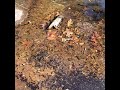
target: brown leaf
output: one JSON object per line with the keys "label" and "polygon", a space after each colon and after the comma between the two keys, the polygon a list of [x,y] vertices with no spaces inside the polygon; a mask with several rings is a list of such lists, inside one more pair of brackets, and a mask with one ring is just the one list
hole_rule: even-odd
{"label": "brown leaf", "polygon": [[71,27],[73,23],[72,19],[69,19],[68,23],[67,24],[68,27]]}
{"label": "brown leaf", "polygon": [[47,39],[50,40],[56,40],[57,34],[57,32],[55,31],[49,30],[47,34]]}
{"label": "brown leaf", "polygon": [[73,33],[73,32],[68,29],[65,29],[67,30],[63,32],[64,35],[65,33],[67,37],[71,37]]}
{"label": "brown leaf", "polygon": [[74,43],[78,43],[79,41],[79,40],[75,34],[74,36],[73,34],[72,39]]}

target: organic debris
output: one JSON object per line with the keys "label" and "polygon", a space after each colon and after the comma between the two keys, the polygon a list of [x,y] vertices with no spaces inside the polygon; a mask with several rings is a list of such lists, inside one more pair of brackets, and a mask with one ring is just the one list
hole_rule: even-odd
{"label": "organic debris", "polygon": [[71,32],[70,29],[65,29],[67,30],[62,33],[66,35],[66,37],[71,37],[73,34],[72,30]]}
{"label": "organic debris", "polygon": [[49,29],[53,28],[53,27],[57,29],[58,29],[58,26],[61,22],[63,18],[62,14],[61,16],[60,14],[59,17],[58,15],[56,19],[55,17],[55,21],[54,19],[48,28]]}
{"label": "organic debris", "polygon": [[[17,39],[15,41],[15,77],[22,82],[21,85],[23,87],[22,83],[26,84],[26,87],[28,87],[32,90],[88,90],[104,90],[104,83],[102,80],[104,81],[105,75],[105,61],[104,57],[105,51],[105,46],[104,42],[105,36],[104,31],[105,33],[105,22],[104,20],[92,21],[86,17],[85,12],[86,10],[86,14],[92,15],[90,11],[88,9],[84,10],[84,5],[80,5],[83,4],[77,0],[74,0],[74,4],[72,0],[54,0],[54,3],[50,0],[37,0],[35,4],[33,5],[29,11],[29,16],[23,23],[30,21],[32,22],[31,24],[21,25],[16,28],[15,33]],[[24,90],[24,88],[20,87],[20,90]]]}
{"label": "organic debris", "polygon": [[73,23],[72,19],[70,19],[67,24],[68,27],[70,27],[74,24]]}
{"label": "organic debris", "polygon": [[97,46],[97,44],[101,38],[101,37],[96,31],[92,34],[91,38],[91,42],[92,41],[94,46]]}
{"label": "organic debris", "polygon": [[48,30],[47,35],[47,39],[50,40],[56,40],[57,36],[57,31]]}

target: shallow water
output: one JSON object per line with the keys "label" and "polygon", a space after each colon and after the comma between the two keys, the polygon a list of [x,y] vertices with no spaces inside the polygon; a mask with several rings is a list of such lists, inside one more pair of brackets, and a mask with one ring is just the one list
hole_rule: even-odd
{"label": "shallow water", "polygon": [[105,0],[83,0],[83,1],[86,5],[89,4],[98,4],[102,10],[105,10]]}
{"label": "shallow water", "polygon": [[[84,1],[80,0],[74,0],[74,3],[73,0],[49,0],[49,2],[54,2],[59,5],[60,4],[64,5],[66,7],[71,4],[77,3],[86,5],[87,6],[90,4],[98,4],[98,5],[104,12],[105,8],[105,0],[82,0]],[[32,4],[33,0],[27,0],[29,1],[23,0],[15,0],[15,8],[16,6],[15,10],[17,8],[21,10],[22,10],[23,14],[21,19],[19,20],[17,20],[15,21],[16,25],[17,25],[24,21],[24,20],[27,16],[28,13],[26,12],[28,12],[30,7]],[[96,13],[91,11],[91,10],[86,11],[88,12],[84,12],[89,14],[85,14],[89,16],[90,12],[93,18]],[[97,17],[101,16],[99,15],[95,16]]]}
{"label": "shallow water", "polygon": [[[103,52],[103,44],[101,43],[103,39],[99,39],[99,38],[95,36],[99,36],[103,38],[103,32],[104,22],[101,22],[101,19],[96,22],[92,22],[92,20],[88,22],[87,21],[86,16],[93,17],[94,13],[98,15],[100,14],[99,13],[95,11],[91,11],[95,8],[87,2],[86,5],[88,5],[88,9],[84,10],[83,11],[84,7],[85,3],[84,3],[80,0],[67,0],[37,0],[37,3],[32,7],[31,8],[28,13],[28,18],[26,18],[24,22],[16,28],[16,37],[17,35],[16,44],[16,77],[19,76],[18,79],[27,84],[29,84],[28,87],[29,87],[33,90],[37,90],[36,86],[40,88],[45,87],[45,86],[49,88],[41,90],[97,90],[103,90],[105,89],[105,85],[104,80],[100,80],[96,79],[93,77],[88,78],[84,75],[91,73],[89,72],[93,72],[95,75],[99,75],[96,77],[100,77],[104,76],[104,67],[103,60],[100,58],[104,59]],[[75,38],[78,34],[79,36],[80,43],[84,43],[84,45],[82,46],[75,43],[69,45],[69,43],[65,42],[61,42],[61,40],[55,41],[51,41],[47,39],[48,36],[40,26],[45,24],[45,22],[53,21],[53,19],[58,12],[59,12],[65,16],[65,17],[58,30],[56,29],[50,29],[52,30],[54,36],[54,30],[58,32],[58,33],[59,34],[55,37],[60,39],[61,37],[56,37],[59,35],[63,36],[62,37],[62,38],[66,38],[67,37],[63,34],[66,30],[68,19],[72,19],[74,23],[70,30],[76,34],[74,34]],[[90,38],[94,32],[95,31],[100,35],[93,36],[94,39],[98,39],[100,40],[96,42],[99,47],[92,48],[93,44],[90,40]],[[78,72],[82,70],[82,74]],[[100,4],[99,2],[99,7],[101,8]],[[99,50],[99,52],[94,51]],[[58,89],[59,87],[63,89]],[[27,22],[31,22],[32,23],[27,23]],[[99,24],[100,22],[103,24]],[[101,48],[101,51],[100,49],[97,48]],[[26,8],[25,11],[27,11]],[[30,58],[31,60],[28,59]],[[22,90],[24,89],[19,89]]]}

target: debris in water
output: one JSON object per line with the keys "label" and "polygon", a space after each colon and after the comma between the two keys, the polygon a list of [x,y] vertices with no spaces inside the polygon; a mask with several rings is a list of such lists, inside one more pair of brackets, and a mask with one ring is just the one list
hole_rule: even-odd
{"label": "debris in water", "polygon": [[65,42],[71,40],[71,38],[62,38],[62,42]]}
{"label": "debris in water", "polygon": [[70,19],[67,24],[68,27],[71,27],[73,23],[72,19]]}
{"label": "debris in water", "polygon": [[73,33],[73,32],[68,29],[65,29],[67,30],[63,32],[64,35],[65,33],[67,37],[71,37]]}
{"label": "debris in water", "polygon": [[85,44],[83,43],[79,43],[81,46]]}
{"label": "debris in water", "polygon": [[44,23],[39,25],[41,26],[38,28],[42,29],[46,31],[49,26],[49,23],[47,22]]}
{"label": "debris in water", "polygon": [[47,37],[48,40],[56,40],[57,34],[56,35],[57,32],[56,31],[48,30]]}
{"label": "debris in water", "polygon": [[48,28],[49,29],[51,29],[53,27],[57,29],[58,29],[58,25],[59,25],[63,18],[63,17],[64,16],[60,15],[54,20],[53,21]]}
{"label": "debris in water", "polygon": [[79,39],[74,35],[72,38],[73,42],[77,44],[79,41]]}

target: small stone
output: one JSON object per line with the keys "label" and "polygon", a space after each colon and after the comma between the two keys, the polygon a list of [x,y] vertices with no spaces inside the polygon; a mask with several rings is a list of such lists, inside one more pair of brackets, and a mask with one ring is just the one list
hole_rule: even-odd
{"label": "small stone", "polygon": [[67,9],[72,9],[70,7]]}
{"label": "small stone", "polygon": [[89,2],[93,2],[93,0],[89,0]]}
{"label": "small stone", "polygon": [[30,24],[33,22],[29,21],[27,22]]}
{"label": "small stone", "polygon": [[70,89],[65,89],[68,90]]}
{"label": "small stone", "polygon": [[24,73],[22,76],[25,77]]}
{"label": "small stone", "polygon": [[79,43],[81,46],[85,44],[83,43]]}
{"label": "small stone", "polygon": [[26,63],[21,64],[24,66],[25,64]]}
{"label": "small stone", "polygon": [[61,86],[64,87],[64,85]]}

